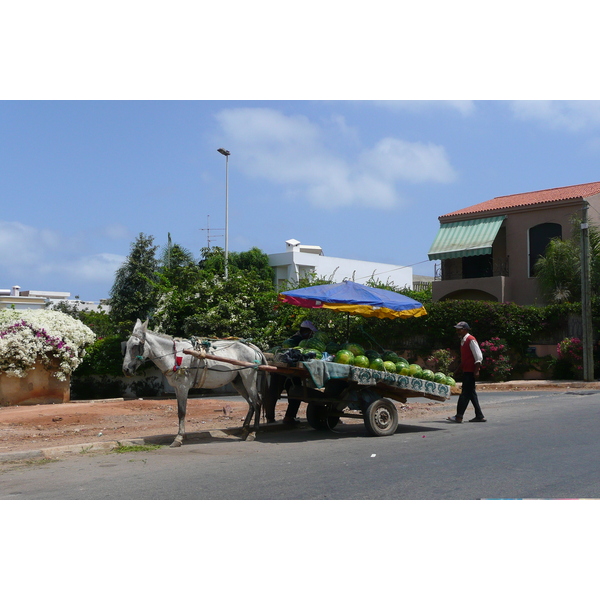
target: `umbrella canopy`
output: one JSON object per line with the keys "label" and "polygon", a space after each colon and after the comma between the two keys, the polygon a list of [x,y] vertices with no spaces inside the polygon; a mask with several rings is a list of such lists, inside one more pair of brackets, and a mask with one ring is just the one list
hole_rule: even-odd
{"label": "umbrella canopy", "polygon": [[383,289],[370,287],[350,281],[339,283],[313,286],[280,293],[278,297],[280,301],[294,305],[309,308],[324,308],[369,317],[388,318],[392,319],[397,318],[419,317],[427,314],[422,304],[406,296]]}

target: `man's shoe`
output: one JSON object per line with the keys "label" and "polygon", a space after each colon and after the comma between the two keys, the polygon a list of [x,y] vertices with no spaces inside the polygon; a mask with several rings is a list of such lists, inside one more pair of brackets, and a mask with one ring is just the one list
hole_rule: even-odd
{"label": "man's shoe", "polygon": [[447,418],[448,421],[456,423],[462,423],[463,420],[462,417],[459,417],[453,416]]}
{"label": "man's shoe", "polygon": [[486,419],[483,417],[476,417],[474,418],[469,420],[469,422],[486,422]]}

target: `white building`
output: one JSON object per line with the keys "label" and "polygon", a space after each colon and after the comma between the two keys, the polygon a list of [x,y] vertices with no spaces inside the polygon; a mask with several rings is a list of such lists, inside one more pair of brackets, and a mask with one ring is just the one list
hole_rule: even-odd
{"label": "white building", "polygon": [[99,305],[95,302],[82,301],[69,299],[71,294],[68,292],[62,292],[31,290],[21,291],[20,286],[16,285],[9,289],[0,289],[0,309],[13,307],[18,310],[39,309],[45,309],[48,305],[60,302],[64,302],[75,305],[81,310],[99,310]]}
{"label": "white building", "polygon": [[302,245],[299,241],[292,239],[286,242],[286,252],[268,255],[270,265],[274,270],[274,279],[277,290],[288,281],[296,283],[302,278],[307,277],[313,274],[322,279],[329,279],[333,282],[340,282],[347,279],[366,284],[368,280],[372,278],[398,287],[413,289],[413,275],[412,268],[398,265],[355,260],[325,256],[321,247],[317,246]]}

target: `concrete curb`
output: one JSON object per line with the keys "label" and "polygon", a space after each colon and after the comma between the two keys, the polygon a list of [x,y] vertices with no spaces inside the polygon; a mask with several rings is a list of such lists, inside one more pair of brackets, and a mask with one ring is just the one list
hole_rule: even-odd
{"label": "concrete curb", "polygon": [[[175,434],[167,434],[119,440],[102,441],[71,445],[52,447],[43,449],[29,450],[0,453],[0,463],[13,462],[28,460],[56,459],[62,456],[85,454],[91,454],[96,452],[112,450],[121,446],[152,445],[169,446],[175,438]],[[240,438],[241,427],[192,432],[186,434],[186,441],[217,438],[224,439]],[[261,430],[266,431],[290,430],[289,426],[282,423],[261,424]]]}

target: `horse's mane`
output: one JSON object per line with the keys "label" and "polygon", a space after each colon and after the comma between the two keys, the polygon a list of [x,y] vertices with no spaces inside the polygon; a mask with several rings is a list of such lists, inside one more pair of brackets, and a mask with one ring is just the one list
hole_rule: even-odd
{"label": "horse's mane", "polygon": [[147,333],[150,333],[160,338],[170,340],[185,342],[190,342],[190,340],[185,338],[175,337],[171,336],[167,334],[164,334],[149,330],[147,330]]}

